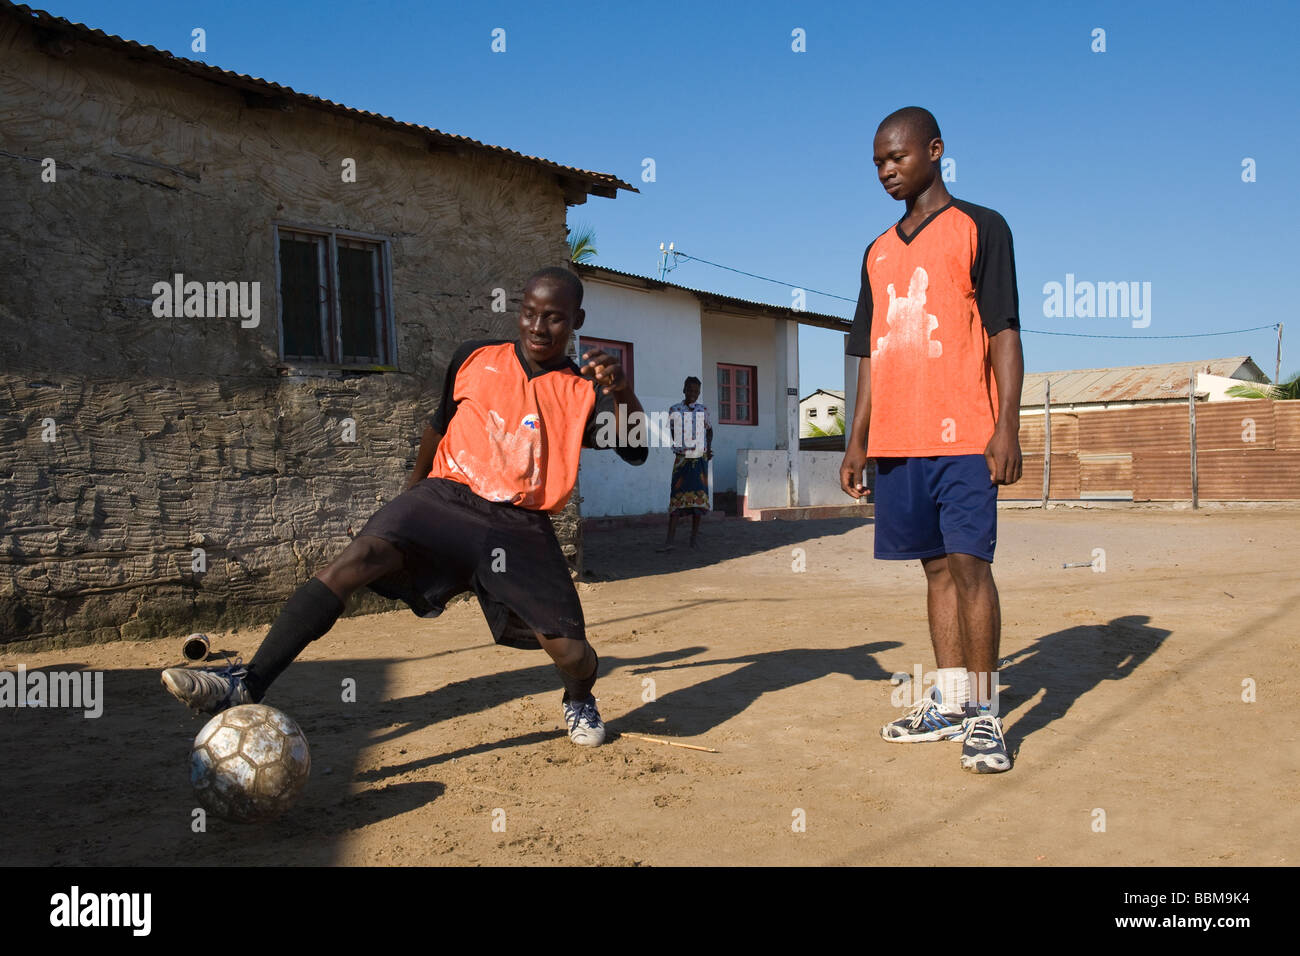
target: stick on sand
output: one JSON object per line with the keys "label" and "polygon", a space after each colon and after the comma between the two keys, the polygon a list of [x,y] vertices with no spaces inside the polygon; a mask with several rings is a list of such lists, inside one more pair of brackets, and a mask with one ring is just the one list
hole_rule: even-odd
{"label": "stick on sand", "polygon": [[631,733],[624,732],[620,732],[620,736],[627,737],[681,748],[710,753],[719,753],[719,751],[711,748],[672,741],[658,739]]}

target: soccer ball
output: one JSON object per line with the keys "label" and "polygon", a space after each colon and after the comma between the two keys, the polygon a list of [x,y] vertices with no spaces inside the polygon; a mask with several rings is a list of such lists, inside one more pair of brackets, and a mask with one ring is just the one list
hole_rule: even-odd
{"label": "soccer ball", "polygon": [[195,739],[191,755],[191,780],[199,800],[206,809],[222,818],[236,822],[264,822],[279,816],[296,802],[311,770],[308,742],[297,724],[283,712],[259,703],[232,707],[216,715],[204,726]]}

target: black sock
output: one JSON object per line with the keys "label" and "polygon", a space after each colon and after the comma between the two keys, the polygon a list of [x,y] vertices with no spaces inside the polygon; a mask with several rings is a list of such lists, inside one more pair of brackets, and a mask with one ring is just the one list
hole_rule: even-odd
{"label": "black sock", "polygon": [[255,701],[260,701],[271,684],[310,642],[324,635],[333,625],[344,609],[344,603],[319,578],[313,577],[308,583],[300,587],[286,603],[249,665],[244,683]]}
{"label": "black sock", "polygon": [[592,661],[592,667],[588,676],[581,678],[574,677],[566,673],[556,665],[556,669],[560,676],[565,688],[564,701],[585,701],[592,696],[591,692],[595,684],[599,668],[599,659],[594,650],[588,643],[589,654]]}

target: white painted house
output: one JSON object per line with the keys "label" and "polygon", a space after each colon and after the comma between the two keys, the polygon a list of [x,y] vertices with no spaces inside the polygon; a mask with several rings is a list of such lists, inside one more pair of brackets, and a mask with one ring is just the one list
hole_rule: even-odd
{"label": "white painted house", "polygon": [[827,435],[836,435],[843,434],[847,427],[844,391],[818,389],[799,401],[800,425],[800,438],[814,437],[813,427]]}
{"label": "white painted house", "polygon": [[[798,448],[798,326],[804,324],[846,332],[850,324],[845,319],[734,298],[597,266],[580,264],[575,267],[584,284],[585,325],[578,334],[578,352],[594,344],[617,355],[631,374],[633,388],[647,412],[663,412],[683,399],[683,381],[690,375],[702,380],[700,400],[708,407],[714,431],[710,486],[717,509],[723,500],[743,508],[748,463],[754,451],[764,453],[763,466],[778,469],[782,478],[780,500],[766,503],[773,506],[800,504],[798,495],[787,494],[787,487],[797,491],[801,457]],[[608,450],[583,450],[580,476],[581,511],[584,517],[667,514],[673,456],[668,438],[652,427],[650,455],[645,465],[631,468]]]}

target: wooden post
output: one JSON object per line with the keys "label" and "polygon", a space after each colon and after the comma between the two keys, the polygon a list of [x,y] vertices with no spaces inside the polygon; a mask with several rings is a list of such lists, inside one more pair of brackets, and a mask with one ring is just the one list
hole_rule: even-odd
{"label": "wooden post", "polygon": [[1192,504],[1194,510],[1199,509],[1197,461],[1196,417],[1195,394],[1196,374],[1194,370],[1190,373],[1189,392],[1190,457]]}
{"label": "wooden post", "polygon": [[1280,385],[1280,363],[1283,327],[1283,323],[1279,322],[1277,328],[1277,346],[1275,364],[1275,370],[1274,385]]}
{"label": "wooden post", "polygon": [[1043,489],[1042,494],[1042,507],[1046,509],[1050,491],[1050,464],[1051,442],[1050,407],[1050,381],[1047,380],[1044,405],[1044,425],[1045,435]]}

